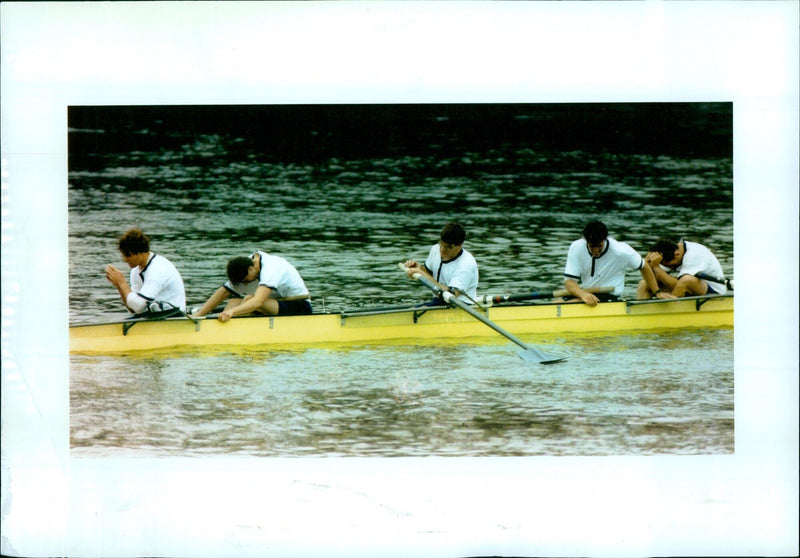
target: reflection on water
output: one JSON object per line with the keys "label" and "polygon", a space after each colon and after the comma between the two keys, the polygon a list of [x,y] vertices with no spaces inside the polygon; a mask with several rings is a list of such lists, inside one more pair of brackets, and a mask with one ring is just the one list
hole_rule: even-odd
{"label": "reflection on water", "polygon": [[[482,346],[367,347],[344,351],[312,349],[282,352],[262,359],[255,355],[148,358],[73,356],[71,386],[72,444],[78,454],[96,454],[120,446],[158,455],[219,453],[267,456],[584,455],[683,453],[724,453],[733,451],[733,399],[732,332],[728,329],[598,337],[593,344],[570,338],[555,340],[550,348],[570,355],[567,363],[546,367],[521,361],[514,348],[502,343]],[[662,344],[661,365],[653,363],[652,346]]]}
{"label": "reflection on water", "polygon": [[[153,238],[153,250],[170,258],[183,274],[190,306],[200,304],[222,283],[227,259],[260,248],[285,257],[300,269],[317,307],[329,310],[420,301],[429,295],[396,271],[397,261],[424,257],[445,222],[459,219],[468,229],[467,245],[479,261],[481,294],[559,288],[568,247],[589,218],[602,217],[614,236],[641,251],[666,231],[708,244],[729,274],[733,272],[733,206],[730,105],[501,106],[212,108],[70,109],[69,259],[70,320],[74,322],[120,317],[121,303],[102,273],[107,262],[121,265],[115,238],[129,226],[140,226]],[[593,335],[535,340],[570,358],[555,367],[530,367],[504,342],[481,346],[357,347],[345,350],[264,351],[124,357],[71,357],[71,441],[76,454],[104,454],[124,449],[161,455],[223,453],[269,456],[348,455],[580,455],[733,452],[733,334],[712,330],[642,335]],[[626,292],[632,294],[637,274],[631,274]]]}

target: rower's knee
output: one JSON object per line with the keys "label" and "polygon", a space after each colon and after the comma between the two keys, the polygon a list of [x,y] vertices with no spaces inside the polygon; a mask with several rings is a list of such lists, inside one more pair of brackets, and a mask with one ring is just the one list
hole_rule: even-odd
{"label": "rower's knee", "polygon": [[267,315],[278,315],[280,307],[278,301],[272,298],[267,298],[261,306],[260,311]]}
{"label": "rower's knee", "polygon": [[677,296],[685,296],[685,294],[696,295],[702,295],[707,292],[708,286],[704,281],[692,275],[684,275],[678,279],[677,287],[673,292],[678,291],[682,293]]}
{"label": "rower's knee", "polygon": [[644,299],[648,299],[652,297],[654,293],[650,289],[646,281],[643,279],[638,282],[636,298],[641,300]]}

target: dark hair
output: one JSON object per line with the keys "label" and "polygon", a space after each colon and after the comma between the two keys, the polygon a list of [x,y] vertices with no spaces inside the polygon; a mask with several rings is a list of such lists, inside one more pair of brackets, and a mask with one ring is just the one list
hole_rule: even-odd
{"label": "dark hair", "polygon": [[665,261],[670,261],[675,257],[675,253],[678,248],[677,242],[670,238],[666,237],[660,237],[649,249],[650,252],[656,252],[662,254]]}
{"label": "dark hair", "polygon": [[150,240],[139,228],[135,228],[129,230],[119,238],[118,245],[120,252],[127,257],[133,254],[137,254],[149,252],[150,246]]}
{"label": "dark hair", "polygon": [[237,257],[230,260],[227,265],[227,275],[230,281],[234,283],[241,283],[247,275],[249,271],[249,267],[253,265],[253,262],[250,258],[241,256],[243,257]]}
{"label": "dark hair", "polygon": [[463,244],[466,237],[466,232],[463,226],[459,223],[451,222],[444,226],[440,235],[440,239],[444,242],[449,244],[458,245]]}
{"label": "dark hair", "polygon": [[605,224],[596,220],[588,223],[583,230],[583,236],[589,244],[597,245],[603,241],[608,237],[608,230]]}

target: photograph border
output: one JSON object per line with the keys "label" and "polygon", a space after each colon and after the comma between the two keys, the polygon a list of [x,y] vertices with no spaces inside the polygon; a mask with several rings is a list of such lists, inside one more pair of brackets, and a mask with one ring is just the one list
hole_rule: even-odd
{"label": "photograph border", "polygon": [[[393,2],[3,3],[0,7],[2,29],[3,379],[3,555],[330,555],[447,555],[512,554],[518,555],[797,554],[798,512],[797,307],[781,295],[796,292],[798,241],[798,16],[795,2],[529,2]],[[734,102],[734,189],[736,282],[735,370],[736,454],[722,457],[325,460],[193,459],[74,459],[69,457],[68,292],[68,264],[66,107],[77,104],[197,104],[457,102],[620,102],[666,100]]]}

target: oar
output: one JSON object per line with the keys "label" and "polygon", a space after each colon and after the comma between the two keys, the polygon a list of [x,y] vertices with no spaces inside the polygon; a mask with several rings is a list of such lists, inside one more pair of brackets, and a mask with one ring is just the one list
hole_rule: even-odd
{"label": "oar", "polygon": [[[200,317],[196,317],[186,312],[182,309],[178,307],[167,301],[163,301],[155,300],[150,304],[154,304],[159,307],[163,310],[175,310],[179,314],[193,322],[197,328],[199,322],[205,320],[205,316]],[[169,308],[165,308],[166,305]]]}
{"label": "oar", "polygon": [[166,312],[174,311],[179,314],[188,319],[195,325],[195,331],[199,331],[200,326],[199,322],[205,319],[205,317],[195,317],[190,315],[180,308],[167,301],[151,300],[147,308],[153,313],[152,307],[158,308],[167,315],[161,316],[149,317],[145,314],[133,316],[136,321],[130,319],[123,322],[123,335],[127,335],[127,332],[137,323],[149,321],[156,321],[166,319],[174,314],[166,314]]}
{"label": "oar", "polygon": [[[550,292],[535,292],[514,294],[492,295],[485,295],[477,300],[485,304],[489,305],[507,302],[511,302],[531,300],[557,298],[570,295],[566,289],[563,289]],[[592,293],[611,293],[615,289],[612,287],[590,287],[583,289]]]}
{"label": "oar", "polygon": [[725,285],[728,290],[734,290],[733,285],[732,279],[728,279],[723,277],[717,277],[706,274],[701,272],[695,274],[695,276],[699,278],[704,280],[719,283]]}
{"label": "oar", "polygon": [[[441,295],[445,302],[461,309],[474,318],[480,321],[524,349],[519,354],[522,359],[531,362],[535,362],[543,364],[549,364],[559,362],[565,360],[565,357],[555,357],[544,354],[535,348],[528,345],[487,318],[474,310],[451,293],[443,289],[426,277],[419,273],[414,273],[413,278],[417,280],[438,295]],[[398,266],[406,272],[409,270],[402,263]]]}

